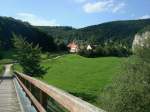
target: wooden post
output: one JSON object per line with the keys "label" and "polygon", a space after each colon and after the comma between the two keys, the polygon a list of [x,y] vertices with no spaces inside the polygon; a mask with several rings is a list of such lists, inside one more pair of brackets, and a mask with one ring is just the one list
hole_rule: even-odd
{"label": "wooden post", "polygon": [[16,76],[16,78],[23,89],[27,95],[30,99],[31,100],[31,104],[36,108],[37,112],[46,112],[46,111],[43,107],[39,102],[32,94],[28,89],[29,88],[25,88],[27,87],[23,84],[25,83],[21,83],[23,82]]}
{"label": "wooden post", "polygon": [[29,81],[29,90],[32,94],[32,86],[31,88],[32,85]]}
{"label": "wooden post", "polygon": [[39,97],[40,95],[40,101],[41,105],[45,108],[46,111],[47,109],[47,105],[48,97],[46,93],[44,93],[41,89],[39,93],[40,93]]}
{"label": "wooden post", "polygon": [[27,86],[27,82],[24,78],[24,85]]}
{"label": "wooden post", "polygon": [[[33,92],[36,87],[38,91],[36,91],[31,93],[25,85],[19,79],[16,74],[16,77],[19,83],[22,87],[30,99],[33,103],[36,109],[40,112],[45,112],[49,109],[47,108],[48,102],[48,98],[50,97],[56,101],[59,104],[67,110],[71,112],[105,112],[105,111],[90,104],[89,103],[82,100],[76,97],[71,95],[66,92],[55,87],[47,84],[41,81],[31,77],[18,72],[16,72],[21,78],[32,84],[33,87],[34,85]],[[34,93],[35,93],[35,95],[31,94]]]}

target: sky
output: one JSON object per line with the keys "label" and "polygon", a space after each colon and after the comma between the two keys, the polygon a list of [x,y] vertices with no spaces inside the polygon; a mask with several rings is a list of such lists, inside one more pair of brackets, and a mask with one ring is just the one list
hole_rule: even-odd
{"label": "sky", "polygon": [[11,17],[22,20],[22,21],[26,21],[33,25],[40,26],[71,26],[77,28],[79,28],[111,21],[121,20],[142,19],[150,18],[150,0],[0,0],[0,16],[4,16]]}

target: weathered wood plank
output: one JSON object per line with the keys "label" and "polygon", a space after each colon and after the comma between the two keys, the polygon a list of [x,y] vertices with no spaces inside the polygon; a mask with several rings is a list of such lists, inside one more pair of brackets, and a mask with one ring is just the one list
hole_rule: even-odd
{"label": "weathered wood plank", "polygon": [[6,69],[4,73],[3,77],[0,78],[0,112],[21,112],[20,103],[18,100],[14,84],[13,79],[12,77],[11,79],[10,72],[10,65],[6,66]]}
{"label": "weathered wood plank", "polygon": [[0,112],[21,112],[20,106],[18,101],[15,89],[14,84],[12,79],[8,79],[8,80],[6,79],[2,80],[1,78],[2,81],[0,85]]}

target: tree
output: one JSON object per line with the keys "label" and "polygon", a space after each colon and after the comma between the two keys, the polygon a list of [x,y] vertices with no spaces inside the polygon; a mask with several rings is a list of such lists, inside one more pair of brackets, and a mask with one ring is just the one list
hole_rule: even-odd
{"label": "tree", "polygon": [[1,51],[2,51],[2,50],[1,46],[2,48],[1,44],[1,40],[0,42],[0,59],[4,58],[3,57],[3,55]]}
{"label": "tree", "polygon": [[60,39],[56,39],[55,42],[57,46],[57,50],[60,51],[67,51],[68,50],[67,46],[64,42],[64,41]]}
{"label": "tree", "polygon": [[22,36],[18,36],[14,35],[13,41],[14,45],[15,49],[16,47],[17,53],[16,59],[23,68],[23,70],[25,73],[30,75],[31,76],[41,76],[45,74],[46,72],[46,70],[40,65],[41,59],[41,49],[38,45],[34,46],[33,45],[32,43],[29,43],[24,40]]}
{"label": "tree", "polygon": [[112,85],[105,88],[102,94],[101,94],[98,102],[103,106],[103,108],[110,112],[150,112],[150,70],[150,36],[149,34],[149,38],[145,39],[144,44],[140,45],[139,44],[136,48],[135,55],[129,58],[129,61],[125,64],[124,69],[120,76],[116,79]]}

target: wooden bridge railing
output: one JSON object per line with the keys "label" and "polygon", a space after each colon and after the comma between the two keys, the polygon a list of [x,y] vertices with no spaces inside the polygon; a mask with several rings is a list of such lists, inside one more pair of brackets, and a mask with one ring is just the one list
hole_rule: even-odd
{"label": "wooden bridge railing", "polygon": [[54,87],[50,85],[48,85],[44,83],[43,82],[31,77],[18,72],[14,72],[15,74],[15,76],[19,83],[22,87],[27,95],[30,99],[32,103],[37,110],[37,111],[42,112],[105,112],[105,111],[94,106],[72,95],[64,91]]}

